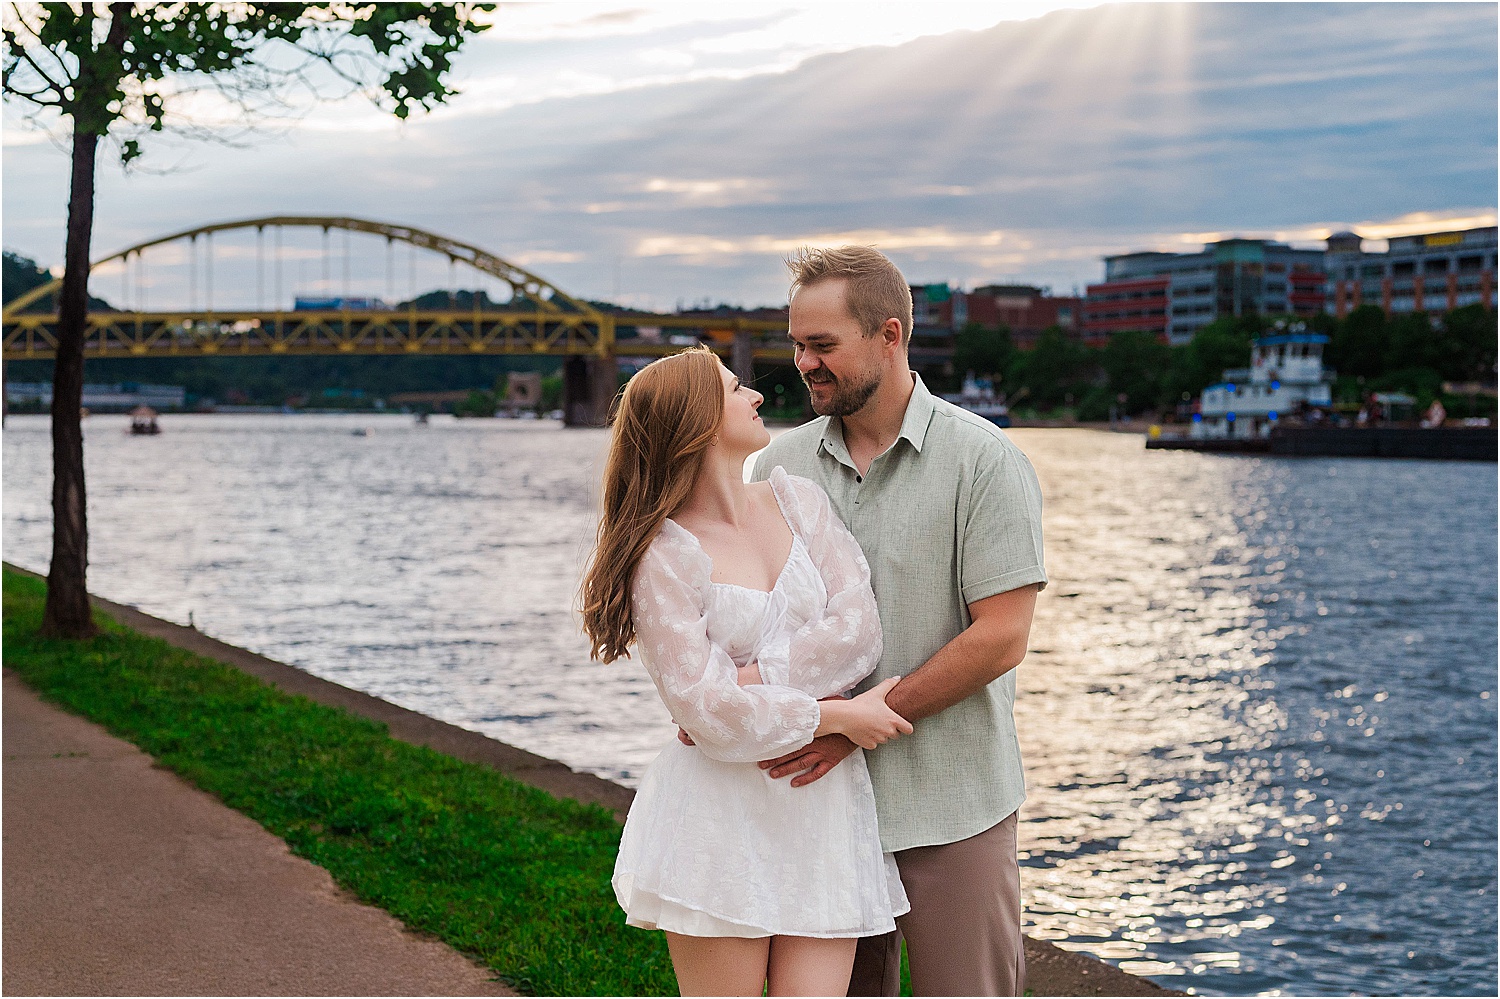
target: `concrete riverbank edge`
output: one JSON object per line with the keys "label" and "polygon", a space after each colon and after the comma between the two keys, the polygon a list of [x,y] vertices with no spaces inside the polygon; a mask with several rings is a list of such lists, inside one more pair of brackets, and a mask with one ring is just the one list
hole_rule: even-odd
{"label": "concrete riverbank edge", "polygon": [[[157,618],[130,606],[91,595],[93,606],[128,628],[206,658],[221,662],[283,691],[386,725],[392,738],[431,749],[464,761],[483,765],[551,795],[601,805],[623,821],[634,795],[634,790],[596,776],[573,771],[564,764],[432,718],[221,641],[190,628]],[[1179,994],[1090,957],[1066,951],[1047,942],[1026,939],[1027,991],[1037,996],[1115,996]],[[5,569],[37,579],[38,574],[5,562]]]}

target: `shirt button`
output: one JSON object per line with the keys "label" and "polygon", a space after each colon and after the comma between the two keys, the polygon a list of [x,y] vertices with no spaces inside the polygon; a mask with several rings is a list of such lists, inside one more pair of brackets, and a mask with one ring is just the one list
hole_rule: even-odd
{"label": "shirt button", "polygon": [[862,477],[857,475],[856,478],[857,483],[862,483],[863,480]]}

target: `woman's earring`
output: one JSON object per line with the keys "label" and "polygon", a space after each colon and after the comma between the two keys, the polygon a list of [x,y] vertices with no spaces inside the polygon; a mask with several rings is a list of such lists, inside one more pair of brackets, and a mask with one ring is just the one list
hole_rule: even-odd
{"label": "woman's earring", "polygon": [[718,435],[714,435],[711,440],[711,445],[717,445],[719,439]]}

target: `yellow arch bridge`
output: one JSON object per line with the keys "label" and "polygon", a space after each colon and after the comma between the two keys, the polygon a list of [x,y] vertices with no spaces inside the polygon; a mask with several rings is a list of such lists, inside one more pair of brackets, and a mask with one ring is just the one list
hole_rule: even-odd
{"label": "yellow arch bridge", "polygon": [[[728,317],[690,317],[641,313],[611,314],[566,293],[544,279],[481,248],[420,229],[348,217],[273,216],[205,225],[149,240],[94,261],[90,268],[140,266],[146,250],[185,239],[196,249],[198,239],[233,230],[256,230],[258,248],[265,229],[302,228],[330,230],[369,234],[444,256],[451,266],[464,265],[509,285],[511,300],[498,308],[476,293],[469,308],[417,308],[415,298],[403,308],[350,308],[350,298],[334,299],[335,308],[119,310],[88,313],[84,358],[292,355],[547,355],[564,357],[564,409],[568,423],[601,424],[615,390],[617,357],[657,357],[681,348],[669,343],[672,334],[694,336],[723,354],[740,376],[749,378],[754,363],[791,363],[785,322]],[[3,315],[3,359],[8,360],[50,359],[55,356],[59,277],[5,304]],[[655,331],[649,339],[636,336],[617,337],[617,332]],[[49,299],[52,309],[36,309]]]}

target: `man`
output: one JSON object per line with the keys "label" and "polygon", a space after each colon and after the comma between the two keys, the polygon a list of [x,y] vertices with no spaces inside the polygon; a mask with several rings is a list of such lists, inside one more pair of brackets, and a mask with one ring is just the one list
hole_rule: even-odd
{"label": "man", "polygon": [[[908,284],[893,263],[871,247],[802,251],[789,262],[793,275],[789,328],[798,367],[820,418],[778,437],[756,461],[755,478],[764,479],[776,465],[821,484],[868,557],[884,635],[884,656],[863,689],[893,675],[904,676],[887,703],[915,725],[915,733],[868,754],[884,849],[894,853],[912,906],[894,934],[860,941],[849,995],[898,995],[901,937],[906,940],[913,988],[918,995],[1020,995],[1024,983],[1016,812],[1025,795],[1013,715],[1014,669],[1025,655],[1036,595],[1044,584],[1039,485],[1027,458],[993,424],[932,396],[907,363],[913,308]],[[835,734],[761,767],[798,787],[819,779],[854,750],[853,743]]]}

